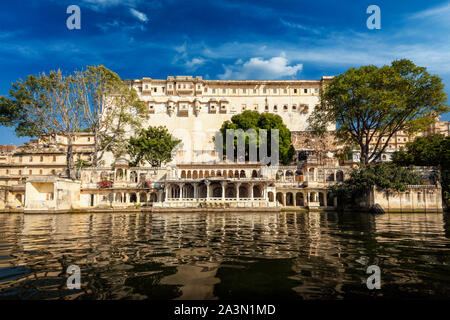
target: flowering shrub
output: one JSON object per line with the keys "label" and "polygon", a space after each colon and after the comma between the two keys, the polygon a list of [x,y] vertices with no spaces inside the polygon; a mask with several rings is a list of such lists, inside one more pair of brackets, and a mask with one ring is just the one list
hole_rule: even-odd
{"label": "flowering shrub", "polygon": [[152,181],[148,180],[141,179],[138,184],[138,187],[141,188],[150,188],[151,184],[151,182]]}
{"label": "flowering shrub", "polygon": [[111,188],[113,186],[113,182],[109,179],[105,178],[101,178],[100,182],[98,182],[98,187],[100,190],[103,189]]}

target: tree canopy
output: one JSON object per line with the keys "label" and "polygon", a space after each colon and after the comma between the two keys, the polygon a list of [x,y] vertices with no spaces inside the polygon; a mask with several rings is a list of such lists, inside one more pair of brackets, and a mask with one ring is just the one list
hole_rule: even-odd
{"label": "tree canopy", "polygon": [[80,103],[83,109],[83,118],[84,124],[94,136],[94,141],[95,151],[93,157],[92,165],[97,166],[106,151],[111,151],[116,157],[122,155],[126,150],[128,141],[125,137],[126,131],[137,132],[141,127],[142,122],[147,116],[145,104],[141,102],[135,90],[127,85],[116,73],[101,65],[97,66],[87,66],[85,70],[81,72],[76,72],[76,88]]}
{"label": "tree canopy", "polygon": [[30,75],[24,80],[20,80],[12,84],[8,97],[0,97],[0,124],[11,127],[15,127],[15,131],[18,136],[43,137],[61,134],[67,137],[68,143],[66,152],[69,175],[72,178],[74,166],[72,152],[72,137],[76,132],[87,131],[94,133],[94,148],[92,165],[96,166],[106,151],[111,151],[116,157],[125,152],[127,145],[126,132],[135,132],[141,128],[142,120],[147,116],[145,104],[139,100],[136,91],[125,83],[117,74],[105,67],[101,66],[87,66],[85,70],[66,75],[59,71],[52,71],[48,74]]}
{"label": "tree canopy", "polygon": [[146,129],[142,129],[136,137],[131,137],[128,142],[128,147],[127,149],[131,158],[130,165],[137,166],[146,162],[153,166],[158,167],[163,163],[171,162],[172,158],[172,151],[181,141],[181,140],[174,138],[168,131],[166,127],[162,126],[155,127],[151,126]]}
{"label": "tree canopy", "polygon": [[52,71],[48,74],[42,73],[37,76],[30,75],[24,80],[21,79],[15,83],[13,83],[9,92],[10,98],[1,97],[0,102],[0,124],[15,127],[16,134],[20,136],[41,136],[42,139],[51,139],[56,134],[64,135],[67,139],[66,153],[67,173],[68,177],[72,179],[74,172],[73,149],[72,143],[73,135],[81,129],[83,124],[83,111],[79,103],[75,88],[76,78],[72,75],[65,75],[60,70],[56,71]]}
{"label": "tree canopy", "polygon": [[402,166],[414,165],[419,166],[436,166],[440,167],[441,173],[441,183],[444,193],[443,192],[444,197],[447,201],[450,200],[450,136],[445,137],[444,135],[438,134],[425,137],[416,137],[414,141],[406,143],[406,149],[402,149],[394,153],[392,158],[392,162],[397,165]]}
{"label": "tree canopy", "polygon": [[441,114],[450,110],[446,103],[446,96],[442,82],[438,76],[429,74],[425,68],[416,66],[411,61],[404,59],[395,61],[389,66],[378,67],[371,65],[358,68],[351,68],[344,73],[332,79],[321,91],[321,103],[315,109],[309,120],[310,128],[315,132],[319,134],[323,133],[329,124],[336,124],[337,128],[334,134],[344,144],[356,144],[360,149],[360,160],[363,165],[376,161],[386,149],[392,136],[397,132],[401,130],[411,133],[426,129]]}
{"label": "tree canopy", "polygon": [[350,178],[331,187],[332,193],[343,198],[346,202],[354,204],[356,199],[362,199],[375,186],[377,190],[384,191],[390,190],[393,191],[404,191],[407,189],[407,185],[413,185],[422,184],[423,182],[422,178],[410,168],[399,167],[392,164],[382,163],[378,163],[351,169]]}
{"label": "tree canopy", "polygon": [[[288,164],[292,162],[292,159],[295,152],[291,142],[291,134],[280,116],[269,113],[260,113],[257,111],[253,111],[247,110],[238,115],[234,115],[231,119],[231,121],[228,120],[223,123],[220,129],[223,139],[223,149],[226,153],[226,132],[229,128],[234,130],[241,129],[245,132],[249,129],[255,129],[256,136],[250,134],[245,136],[245,148],[247,156],[246,160],[248,160],[249,143],[255,141],[258,151],[260,146],[260,137],[259,130],[263,129],[267,130],[267,135],[268,139],[267,144],[268,150],[268,154],[270,157],[271,143],[271,130],[275,129],[279,130],[279,149],[280,161],[284,164]],[[237,152],[237,148],[238,138],[234,139],[235,156]]]}

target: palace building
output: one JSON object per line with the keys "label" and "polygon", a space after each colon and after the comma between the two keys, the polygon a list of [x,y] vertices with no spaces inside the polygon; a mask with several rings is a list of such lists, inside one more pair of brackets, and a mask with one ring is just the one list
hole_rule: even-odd
{"label": "palace building", "polygon": [[[128,155],[116,159],[112,153],[106,153],[99,167],[81,167],[76,170],[76,180],[65,179],[67,137],[59,135],[35,139],[21,146],[1,146],[0,151],[0,210],[26,212],[64,212],[76,210],[101,210],[197,211],[209,210],[214,211],[278,211],[282,209],[303,210],[334,210],[341,204],[329,191],[330,186],[347,179],[350,166],[340,166],[334,154],[341,148],[329,133],[320,139],[308,132],[307,120],[320,100],[320,91],[332,77],[323,77],[319,80],[205,80],[201,77],[183,76],[170,76],[165,79],[145,78],[125,81],[138,92],[139,98],[147,105],[148,117],[143,127],[165,125],[169,132],[182,141],[174,152],[173,160],[162,167],[130,167]],[[246,110],[255,110],[279,115],[291,133],[291,137],[296,153],[292,163],[286,166],[267,166],[260,163],[243,163],[222,161],[214,149],[213,137],[225,121]],[[385,196],[375,190],[366,202],[368,207],[379,206],[383,209],[418,211],[442,211],[441,192],[439,183],[435,181],[423,186],[412,186],[407,192]],[[91,161],[94,150],[93,136],[89,133],[80,133],[73,136],[74,160]],[[329,126],[328,131],[336,130],[334,126]]]}
{"label": "palace building", "polygon": [[[226,120],[230,120],[233,115],[238,114],[246,110],[255,110],[261,112],[268,112],[279,115],[291,132],[307,130],[307,119],[320,100],[319,93],[322,86],[333,77],[323,77],[319,80],[274,80],[268,81],[246,80],[205,80],[201,77],[183,76],[170,76],[165,79],[158,79],[144,78],[136,80],[126,80],[129,85],[135,88],[141,100],[146,103],[149,115],[146,125],[151,126],[165,125],[174,136],[182,140],[180,146],[175,155],[175,163],[208,162],[217,161],[212,138]],[[110,153],[108,164],[113,163],[114,159]],[[334,130],[334,126],[330,126],[329,130]]]}

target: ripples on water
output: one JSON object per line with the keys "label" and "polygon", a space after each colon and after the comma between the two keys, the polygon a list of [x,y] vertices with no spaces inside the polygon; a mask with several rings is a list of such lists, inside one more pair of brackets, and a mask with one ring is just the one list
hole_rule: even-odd
{"label": "ripples on water", "polygon": [[[386,214],[382,215],[323,213],[275,213],[247,214],[239,213],[201,214],[98,213],[90,214],[29,215],[13,214],[0,214],[0,299],[254,299],[262,298],[289,299],[335,299],[369,297],[397,298],[438,297],[450,298],[450,217],[445,214]],[[73,263],[81,268],[82,290],[67,290],[65,269]],[[368,290],[365,284],[367,266],[377,264],[381,269],[381,290]]]}

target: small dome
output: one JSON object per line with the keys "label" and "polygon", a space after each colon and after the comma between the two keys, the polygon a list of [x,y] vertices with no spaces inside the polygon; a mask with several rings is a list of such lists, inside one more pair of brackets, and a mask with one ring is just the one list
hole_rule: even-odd
{"label": "small dome", "polygon": [[126,158],[122,157],[118,157],[115,162],[115,166],[117,167],[118,166],[127,166],[129,165],[129,161]]}

